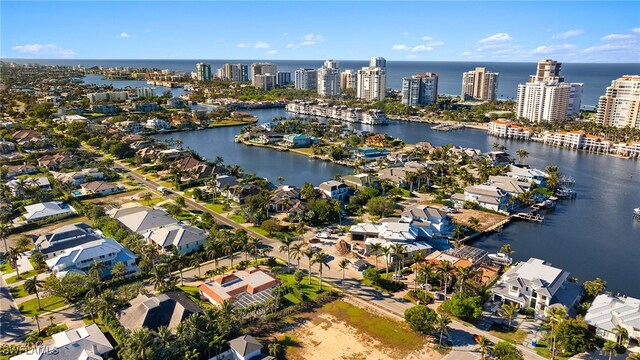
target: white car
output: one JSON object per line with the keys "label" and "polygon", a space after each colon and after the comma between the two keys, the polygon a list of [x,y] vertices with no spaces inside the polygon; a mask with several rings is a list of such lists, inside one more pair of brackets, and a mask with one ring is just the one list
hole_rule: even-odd
{"label": "white car", "polygon": [[326,239],[328,239],[330,237],[328,233],[326,232],[320,232],[315,235],[319,238]]}

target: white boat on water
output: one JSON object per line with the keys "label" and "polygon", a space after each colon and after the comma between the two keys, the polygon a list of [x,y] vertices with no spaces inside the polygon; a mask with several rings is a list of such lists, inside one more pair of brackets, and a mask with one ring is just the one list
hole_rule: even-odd
{"label": "white boat on water", "polygon": [[507,266],[512,264],[513,260],[505,254],[500,252],[493,254],[489,254],[488,257],[496,264],[500,265]]}
{"label": "white boat on water", "polygon": [[632,211],[634,211],[634,216],[635,218],[640,220],[640,207],[638,208],[636,208]]}

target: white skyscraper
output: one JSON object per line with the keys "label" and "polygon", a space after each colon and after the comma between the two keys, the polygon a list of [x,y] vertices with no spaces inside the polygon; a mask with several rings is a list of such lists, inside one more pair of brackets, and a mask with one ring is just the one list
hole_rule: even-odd
{"label": "white skyscraper", "polygon": [[301,89],[314,90],[317,88],[318,76],[318,71],[315,69],[308,69],[300,68],[295,71],[295,78],[294,80],[296,89]]}
{"label": "white skyscraper", "polygon": [[385,69],[386,67],[386,59],[382,57],[372,57],[370,60],[369,68],[370,67],[377,67]]}
{"label": "white skyscraper", "polygon": [[607,87],[604,95],[600,97],[598,107],[596,118],[597,122],[605,126],[614,126],[619,128],[628,127],[636,129],[640,129],[640,75],[625,75],[611,82],[611,86]]}
{"label": "white skyscraper", "polygon": [[199,64],[196,64],[196,73],[195,73],[197,82],[198,81],[210,81],[212,77],[211,68],[210,64],[201,63],[197,63]]}
{"label": "white skyscraper", "polygon": [[438,75],[434,73],[425,73],[403,78],[402,89],[402,104],[406,106],[424,106],[437,102],[438,86]]}
{"label": "white skyscraper", "polygon": [[496,93],[498,82],[499,74],[487,71],[485,67],[478,67],[473,71],[463,72],[462,91],[461,97],[463,101],[470,98],[476,99],[494,101],[496,98]]}
{"label": "white skyscraper", "polygon": [[539,62],[536,75],[532,75],[529,82],[518,85],[517,104],[516,113],[517,117],[523,117],[533,122],[550,121],[564,121],[579,114],[580,109],[583,84],[579,83],[565,83],[559,72],[560,71],[561,63],[548,59]]}
{"label": "white skyscraper", "polygon": [[275,64],[267,63],[254,63],[252,64],[251,65],[251,76],[252,84],[255,85],[255,76],[257,75],[261,75],[268,74],[277,75],[277,67]]}
{"label": "white skyscraper", "polygon": [[326,96],[335,96],[340,94],[340,75],[338,65],[338,63],[332,60],[326,60],[323,67],[318,69],[317,78],[317,91],[319,95]]}
{"label": "white skyscraper", "polygon": [[386,60],[381,57],[372,57],[370,60],[370,67],[364,67],[357,72],[357,97],[361,99],[370,100],[377,100],[379,101],[384,99],[386,95]]}

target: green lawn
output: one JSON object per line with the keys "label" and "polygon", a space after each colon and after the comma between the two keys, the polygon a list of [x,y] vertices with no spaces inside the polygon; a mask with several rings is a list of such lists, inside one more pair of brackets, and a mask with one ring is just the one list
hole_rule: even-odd
{"label": "green lawn", "polygon": [[144,200],[138,200],[137,202],[144,206],[152,207],[157,204],[165,200],[161,197],[154,197],[148,201]]}
{"label": "green lawn", "polygon": [[250,230],[264,236],[269,236],[267,231],[264,230],[258,227],[252,226],[248,228]]}
{"label": "green lawn", "polygon": [[25,302],[19,305],[19,309],[22,314],[26,316],[32,316],[36,313],[40,313],[57,309],[66,305],[64,298],[55,296],[44,297],[40,300],[43,310],[39,310],[38,307],[37,299],[32,299]]}
{"label": "green lawn", "polygon": [[229,219],[237,223],[242,224],[246,223],[247,222],[245,218],[239,215],[235,214],[228,216]]}
{"label": "green lawn", "polygon": [[[544,357],[549,359],[551,358],[551,354],[550,352],[548,343],[544,341],[538,341],[535,350],[537,354]],[[564,357],[556,354],[555,359],[560,360],[567,360],[568,358],[569,357]]]}
{"label": "green lawn", "polygon": [[356,332],[365,334],[380,342],[383,347],[387,347],[393,349],[395,354],[400,358],[409,353],[423,348],[426,342],[425,338],[409,329],[405,324],[381,317],[375,315],[368,311],[339,300],[325,305],[319,311],[327,313],[355,328]]}
{"label": "green lawn", "polygon": [[226,212],[224,209],[224,205],[222,204],[214,204],[209,203],[205,204],[205,207],[215,212],[220,214]]}
{"label": "green lawn", "polygon": [[13,268],[9,262],[3,263],[5,264],[0,265],[0,272],[7,274],[13,272],[15,272],[15,268]]}
{"label": "green lawn", "polygon": [[11,284],[20,281],[25,280],[34,276],[38,274],[39,273],[35,270],[29,270],[31,271],[24,272],[20,272],[20,279],[16,276],[11,277],[5,280],[7,284]]}
{"label": "green lawn", "polygon": [[25,290],[23,285],[19,285],[21,286],[12,287],[10,291],[14,299],[15,298],[19,298],[31,295]]}
{"label": "green lawn", "polygon": [[197,303],[201,302],[198,287],[194,286],[178,286],[178,289],[182,291],[185,295],[195,302]]}
{"label": "green lawn", "polygon": [[297,286],[293,274],[280,274],[276,277],[285,285],[292,291],[284,297],[293,304],[297,304],[304,300],[312,300],[316,299],[318,295],[325,292],[330,288],[328,284],[323,284],[323,288],[321,292],[320,288],[320,284],[318,280],[312,277],[310,285],[309,282],[308,275],[304,277],[300,284],[300,287]]}
{"label": "green lawn", "polygon": [[522,344],[528,334],[524,331],[519,329],[514,332],[507,332],[501,329],[495,327],[491,327],[490,334],[503,340],[513,344],[518,344],[518,345]]}
{"label": "green lawn", "polygon": [[293,152],[298,152],[306,154],[313,155],[314,153],[312,148],[297,148],[293,149]]}

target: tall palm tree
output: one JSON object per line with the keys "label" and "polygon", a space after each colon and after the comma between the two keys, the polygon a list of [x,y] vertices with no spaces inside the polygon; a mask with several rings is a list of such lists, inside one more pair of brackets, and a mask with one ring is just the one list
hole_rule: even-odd
{"label": "tall palm tree", "polygon": [[218,266],[218,259],[222,253],[220,245],[218,241],[210,238],[206,241],[204,248],[204,252],[207,259],[215,261],[214,262],[214,267],[217,268]]}
{"label": "tall palm tree", "polygon": [[373,243],[369,245],[370,254],[371,253],[374,255],[375,259],[375,267],[377,271],[378,269],[378,259],[380,255],[380,251],[382,250],[382,244],[378,243]]}
{"label": "tall palm tree", "polygon": [[13,248],[9,248],[5,254],[5,259],[15,268],[16,272],[16,276],[19,280],[20,277],[18,264],[17,263],[18,259],[22,257],[23,255],[19,248],[15,247],[11,247]]}
{"label": "tall palm tree", "polygon": [[381,251],[382,253],[383,258],[385,259],[386,265],[386,272],[385,277],[388,278],[389,268],[389,263],[392,252],[390,247],[383,247]]}
{"label": "tall palm tree", "polygon": [[486,337],[482,336],[481,335],[476,341],[480,348],[481,354],[481,359],[484,359],[486,354],[488,353],[491,347],[491,343],[490,342]]}
{"label": "tall palm tree", "polygon": [[320,288],[318,289],[322,290],[323,278],[323,268],[325,267],[329,269],[330,269],[330,267],[326,262],[330,257],[329,255],[321,251],[316,253],[312,261],[318,264],[319,266],[320,284]]}
{"label": "tall palm tree", "polygon": [[618,345],[622,345],[622,344],[629,336],[627,329],[623,327],[620,325],[616,325],[613,329],[616,336],[616,342]]}
{"label": "tall palm tree", "polygon": [[36,275],[32,278],[28,279],[24,282],[23,286],[26,292],[30,294],[35,294],[36,296],[39,310],[42,310],[38,290],[42,285],[42,281],[38,280]]}
{"label": "tall palm tree", "polygon": [[269,248],[265,248],[261,250],[259,247],[261,243],[260,239],[252,237],[251,237],[248,242],[248,246],[250,249],[251,253],[254,257],[255,266],[258,266],[258,257],[261,256],[268,256],[269,250],[270,252]]}
{"label": "tall palm tree", "polygon": [[442,343],[443,334],[448,333],[448,325],[452,322],[449,316],[445,314],[439,314],[436,320],[436,328],[439,333],[439,344],[441,347]]}
{"label": "tall palm tree", "polygon": [[305,249],[304,254],[307,258],[308,260],[308,274],[309,286],[311,283],[312,268],[313,261],[312,261],[316,253],[315,249],[310,248],[306,248],[308,249]]}
{"label": "tall palm tree", "polygon": [[612,358],[613,353],[616,351],[617,346],[616,342],[612,341],[608,340],[610,341],[606,341],[603,347],[603,351],[604,353],[609,355],[609,360],[613,359]]}
{"label": "tall palm tree", "polygon": [[545,321],[550,329],[550,333],[552,338],[551,347],[551,355],[553,360],[555,357],[557,348],[556,347],[557,337],[555,329],[556,329],[558,325],[566,320],[568,316],[567,308],[564,306],[550,306],[545,309],[545,313],[546,317]]}
{"label": "tall palm tree", "polygon": [[300,260],[304,255],[304,253],[306,246],[303,242],[298,242],[290,246],[290,249],[291,257],[297,261],[297,266],[299,269],[300,265]]}
{"label": "tall palm tree", "polygon": [[143,327],[138,329],[133,330],[125,341],[124,346],[121,351],[120,357],[133,360],[144,360],[150,358],[150,354],[153,347],[154,340],[154,336],[148,328]]}
{"label": "tall palm tree", "polygon": [[32,316],[32,317],[34,321],[37,324],[38,334],[41,332],[40,322],[39,324],[40,317],[38,312],[35,312]]}
{"label": "tall palm tree", "polygon": [[500,252],[504,254],[508,257],[514,252],[510,244],[505,244],[501,246],[500,251]]}
{"label": "tall palm tree", "polygon": [[294,238],[290,238],[285,236],[284,238],[279,241],[283,244],[278,249],[282,252],[286,252],[287,256],[287,267],[291,266],[290,265],[291,251],[291,247],[295,240]]}
{"label": "tall palm tree", "polygon": [[513,318],[518,310],[518,307],[515,305],[506,303],[502,305],[501,305],[498,311],[503,318],[508,320],[508,328],[511,329]]}
{"label": "tall palm tree", "polygon": [[102,281],[104,272],[106,268],[106,266],[103,262],[95,261],[94,261],[90,268],[89,273],[89,275],[97,281],[99,282]]}
{"label": "tall palm tree", "polygon": [[4,252],[8,252],[9,248],[8,248],[6,240],[10,233],[10,228],[7,224],[1,223],[0,224],[0,238],[3,242],[4,248]]}
{"label": "tall palm tree", "polygon": [[203,259],[203,254],[201,253],[197,253],[192,255],[188,265],[198,269],[198,278],[201,278],[201,266]]}
{"label": "tall palm tree", "polygon": [[344,282],[345,275],[345,271],[348,266],[350,263],[351,262],[347,259],[345,258],[341,260],[338,265],[342,272],[342,282]]}
{"label": "tall palm tree", "polygon": [[524,160],[529,156],[529,152],[526,150],[521,148],[516,151],[517,156],[518,154],[519,159],[519,163],[522,165],[524,165]]}
{"label": "tall palm tree", "polygon": [[394,243],[391,248],[394,254],[398,259],[396,263],[396,270],[395,268],[396,273],[400,273],[400,267],[403,265],[404,261],[404,256],[406,251],[406,247],[404,244],[400,243]]}
{"label": "tall palm tree", "polygon": [[[173,347],[175,341],[174,336],[171,332],[168,327],[163,325],[157,328],[155,332],[155,342],[158,347],[164,352]],[[165,357],[171,354],[163,354]]]}
{"label": "tall palm tree", "polygon": [[457,274],[457,280],[459,288],[459,292],[460,296],[463,296],[463,289],[465,285],[465,282],[471,278],[473,274],[473,270],[469,267],[465,267],[457,266],[455,270]]}
{"label": "tall palm tree", "polygon": [[177,268],[178,272],[179,270],[181,286],[184,286],[183,276],[183,272],[184,268],[188,266],[189,262],[189,260],[184,253],[179,252],[175,246],[174,245],[173,252],[173,256],[172,256],[170,261],[173,268]]}
{"label": "tall palm tree", "polygon": [[445,299],[446,299],[449,280],[451,280],[452,274],[452,270],[453,272],[454,268],[451,262],[446,260],[442,260],[444,261],[441,261],[436,270],[436,271],[442,278],[444,282],[444,295]]}
{"label": "tall palm tree", "polygon": [[225,255],[229,256],[231,265],[230,266],[233,270],[234,253],[236,250],[237,246],[235,240],[232,236],[225,236],[222,241],[221,246],[222,251],[226,254]]}

